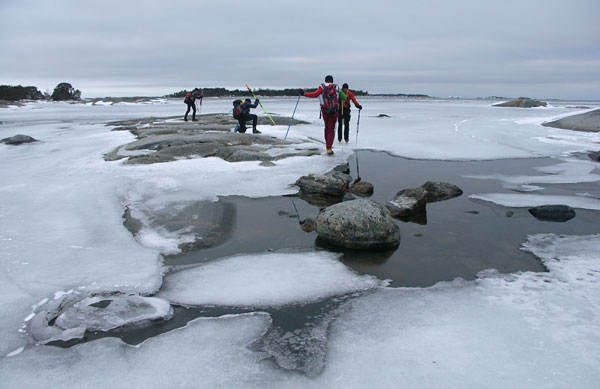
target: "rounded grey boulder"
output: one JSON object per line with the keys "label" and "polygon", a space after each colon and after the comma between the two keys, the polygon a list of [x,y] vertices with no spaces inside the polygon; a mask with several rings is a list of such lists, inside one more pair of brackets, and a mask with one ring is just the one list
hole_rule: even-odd
{"label": "rounded grey boulder", "polygon": [[19,134],[14,136],[2,139],[0,142],[3,143],[11,145],[20,145],[26,143],[27,143],[37,142],[37,140],[30,136],[26,135]]}
{"label": "rounded grey boulder", "polygon": [[560,222],[565,222],[575,217],[576,215],[575,211],[570,207],[566,205],[542,205],[544,206],[539,206],[529,209],[529,213],[539,220],[541,221]]}
{"label": "rounded grey boulder", "polygon": [[400,232],[389,211],[383,206],[373,201],[366,199],[360,199],[339,203],[328,207],[318,215],[316,222],[316,231],[320,240],[343,248],[360,249],[379,249],[395,247],[400,243]]}

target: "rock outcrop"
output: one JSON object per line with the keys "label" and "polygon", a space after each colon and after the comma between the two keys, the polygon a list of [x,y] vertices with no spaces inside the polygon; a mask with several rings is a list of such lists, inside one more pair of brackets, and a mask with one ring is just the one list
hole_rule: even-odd
{"label": "rock outcrop", "polygon": [[492,106],[499,107],[512,107],[525,108],[542,107],[546,107],[548,103],[541,101],[524,97],[521,98],[503,103],[495,104]]}
{"label": "rock outcrop", "polygon": [[412,189],[405,189],[397,193],[395,197],[390,201],[386,205],[392,216],[400,219],[404,221],[409,221],[414,215],[424,213],[426,212],[427,196],[427,192],[423,187]]}
{"label": "rock outcrop", "polygon": [[387,209],[376,202],[366,199],[360,199],[339,203],[328,207],[319,214],[316,221],[316,231],[320,241],[340,247],[351,249],[384,249],[398,246],[400,241],[400,234],[399,229]]}
{"label": "rock outcrop", "polygon": [[[146,164],[170,162],[181,159],[217,157],[230,162],[253,161],[269,162],[295,156],[308,156],[320,154],[319,147],[307,148],[305,144],[301,147],[295,147],[299,143],[264,135],[230,133],[236,122],[233,118],[225,115],[210,114],[212,115],[201,115],[198,122],[179,122],[166,119],[151,118],[109,123],[117,128],[113,130],[126,130],[137,136],[136,141],[119,147],[105,155],[105,159],[112,161],[126,158],[125,164]],[[286,118],[276,117],[277,123],[286,123]]]}
{"label": "rock outcrop", "polygon": [[300,189],[303,194],[336,197],[341,198],[345,194],[346,182],[340,178],[319,174],[309,174],[309,175],[300,177],[295,183]]}
{"label": "rock outcrop", "polygon": [[398,192],[394,198],[386,204],[387,209],[389,210],[392,216],[406,222],[414,222],[420,224],[427,224],[426,204],[434,202],[447,200],[462,195],[463,191],[457,186],[449,183],[428,181],[420,187],[412,189],[405,189]]}
{"label": "rock outcrop", "polygon": [[428,181],[420,187],[425,189],[427,193],[427,203],[429,203],[446,200],[460,196],[464,192],[457,186],[452,184],[441,182]]}
{"label": "rock outcrop", "polygon": [[600,109],[596,109],[588,112],[569,116],[551,122],[543,123],[543,126],[577,131],[590,132],[600,132]]}
{"label": "rock outcrop", "polygon": [[5,139],[0,140],[0,143],[4,143],[10,145],[20,145],[26,143],[30,143],[39,141],[30,136],[26,135],[19,134],[11,137],[3,138]]}

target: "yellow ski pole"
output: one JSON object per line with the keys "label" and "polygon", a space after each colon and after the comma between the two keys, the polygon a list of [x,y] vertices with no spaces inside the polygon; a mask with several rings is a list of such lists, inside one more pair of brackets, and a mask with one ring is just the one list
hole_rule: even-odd
{"label": "yellow ski pole", "polygon": [[[269,114],[262,105],[259,100],[259,104],[262,109],[274,125],[276,124]],[[256,100],[257,99],[256,95],[255,95],[247,84],[245,84],[245,85],[250,92]]]}

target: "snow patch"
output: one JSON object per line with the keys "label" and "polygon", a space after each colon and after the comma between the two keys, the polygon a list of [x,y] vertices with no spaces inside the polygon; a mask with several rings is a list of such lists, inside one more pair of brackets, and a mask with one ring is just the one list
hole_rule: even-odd
{"label": "snow patch", "polygon": [[266,307],[317,301],[329,297],[376,288],[385,284],[381,281],[368,275],[358,276],[339,261],[337,255],[322,251],[312,252],[286,253],[281,252],[252,255],[242,255],[228,258],[168,274],[165,278],[163,286],[158,296],[174,303],[188,306],[209,305]]}

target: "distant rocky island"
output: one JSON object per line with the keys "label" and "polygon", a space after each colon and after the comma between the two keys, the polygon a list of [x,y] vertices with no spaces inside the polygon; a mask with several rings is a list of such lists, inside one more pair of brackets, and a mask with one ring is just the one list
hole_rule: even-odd
{"label": "distant rocky island", "polygon": [[517,99],[502,103],[492,105],[498,107],[510,107],[525,108],[542,107],[546,107],[547,103],[542,101],[529,98],[525,97],[520,97]]}

